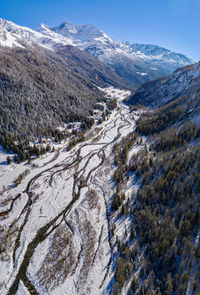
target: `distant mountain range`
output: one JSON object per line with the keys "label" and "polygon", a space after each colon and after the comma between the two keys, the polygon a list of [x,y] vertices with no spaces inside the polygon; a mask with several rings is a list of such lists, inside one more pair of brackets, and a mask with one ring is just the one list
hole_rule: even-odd
{"label": "distant mountain range", "polygon": [[175,70],[180,67],[193,63],[191,59],[182,54],[176,53],[161,47],[155,45],[135,44],[131,44],[127,42],[114,41],[102,31],[92,25],[76,26],[69,22],[66,22],[57,27],[51,28],[43,25],[37,30],[47,36],[51,36],[55,33],[67,38],[69,42],[83,50],[90,53],[98,58],[99,60],[112,67],[118,75],[126,81],[131,87],[137,87],[147,81],[163,76],[171,74]]}
{"label": "distant mountain range", "polygon": [[9,21],[0,19],[0,46],[19,47],[23,47],[27,45],[31,46],[36,44],[52,51],[56,51],[59,46],[64,46],[69,45],[77,47],[82,50],[95,56],[102,62],[112,68],[123,81],[120,82],[122,87],[133,89],[138,87],[143,83],[157,78],[163,76],[168,75],[178,68],[193,63],[191,59],[182,54],[176,53],[161,47],[155,45],[133,44],[126,42],[114,41],[102,31],[92,25],[76,26],[69,22],[64,23],[57,27],[51,28],[43,24],[35,31],[28,28],[19,26]]}

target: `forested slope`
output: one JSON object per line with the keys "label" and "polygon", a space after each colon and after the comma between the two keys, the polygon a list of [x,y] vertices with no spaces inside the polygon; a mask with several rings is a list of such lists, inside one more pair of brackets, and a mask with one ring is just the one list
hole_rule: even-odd
{"label": "forested slope", "polygon": [[[200,294],[200,245],[199,241],[200,233],[200,146],[199,101],[198,70],[200,65],[194,65],[193,70],[193,81],[176,99],[172,99],[158,108],[143,110],[137,123],[135,134],[125,139],[114,148],[115,159],[122,159],[121,161],[115,160],[117,167],[114,177],[117,187],[113,203],[112,209],[118,213],[121,219],[127,218],[131,220],[131,225],[124,237],[124,242],[119,243],[117,263],[115,278],[114,294],[119,294],[129,283],[128,294]],[[161,98],[157,94],[167,89],[167,84],[163,83],[154,95],[149,86],[149,96],[140,96],[140,103],[152,105]],[[133,178],[132,195],[126,199],[124,188],[132,176]],[[182,70],[182,78],[190,76],[191,67]],[[168,83],[168,92],[160,101],[165,101],[171,88]],[[134,146],[138,148],[137,152],[128,157]],[[138,91],[146,94],[146,85]],[[136,195],[133,188],[137,183],[138,189]],[[151,97],[150,104],[147,97]],[[175,74],[170,79],[174,79]]]}
{"label": "forested slope", "polygon": [[1,132],[9,133],[13,136],[18,136],[22,139],[24,138],[35,139],[40,135],[48,133],[64,123],[71,121],[82,121],[90,115],[96,102],[104,99],[103,95],[93,83],[94,81],[98,85],[103,86],[107,85],[107,82],[117,84],[117,79],[115,73],[112,78],[112,70],[107,74],[105,66],[97,60],[97,65],[87,62],[86,56],[79,56],[78,48],[74,53],[72,48],[68,47],[61,49],[66,53],[61,55],[52,52],[38,47],[22,49],[20,48],[10,49],[5,47],[0,49],[0,124]]}

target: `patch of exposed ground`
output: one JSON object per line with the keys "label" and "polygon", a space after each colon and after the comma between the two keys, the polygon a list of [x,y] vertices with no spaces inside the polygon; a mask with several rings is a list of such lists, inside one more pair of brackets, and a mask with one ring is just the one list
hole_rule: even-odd
{"label": "patch of exposed ground", "polygon": [[[14,243],[15,240],[19,229],[18,228],[16,222],[13,222],[12,227],[11,225],[8,229],[4,226],[0,226],[0,263],[6,267],[11,263],[11,259],[12,255],[11,255]],[[3,287],[5,283],[6,282],[1,281],[1,277],[0,279],[0,291]]]}
{"label": "patch of exposed ground", "polygon": [[[80,272],[78,284],[78,291],[80,291],[83,285],[84,286],[87,282],[88,274],[91,268],[93,262],[93,258],[95,254],[96,236],[96,232],[93,227],[90,221],[88,220],[86,212],[82,210],[78,210],[81,211],[81,218],[80,226],[81,234],[83,238],[83,254],[84,252],[82,266]],[[89,294],[90,291],[89,286],[85,291]]]}
{"label": "patch of exposed ground", "polygon": [[37,274],[41,284],[49,290],[53,290],[57,286],[63,283],[71,271],[72,271],[75,264],[75,255],[74,251],[72,235],[70,231],[66,225],[62,224],[55,232],[53,239],[53,241],[48,253],[45,258],[43,263]]}

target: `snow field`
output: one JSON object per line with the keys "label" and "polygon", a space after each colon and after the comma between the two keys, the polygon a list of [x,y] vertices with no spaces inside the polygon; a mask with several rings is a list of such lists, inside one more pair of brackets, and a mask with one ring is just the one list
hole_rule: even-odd
{"label": "snow field", "polygon": [[[87,142],[78,144],[75,148],[68,152],[66,149],[67,144],[65,143],[60,146],[61,150],[57,158],[52,162],[47,162],[52,159],[52,154],[35,161],[36,166],[20,164],[13,167],[6,167],[7,172],[10,176],[6,183],[6,187],[9,187],[8,191],[4,192],[3,197],[6,199],[9,193],[14,196],[18,193],[21,193],[21,197],[14,204],[14,209],[9,214],[9,218],[1,221],[5,224],[10,224],[14,219],[19,218],[18,222],[20,226],[23,224],[26,214],[21,215],[22,210],[27,201],[28,197],[26,193],[22,193],[26,188],[28,182],[31,181],[29,191],[32,195],[31,197],[30,212],[20,234],[20,244],[16,251],[16,259],[13,269],[11,262],[9,271],[4,270],[2,277],[6,284],[7,289],[11,286],[22,262],[28,246],[30,242],[34,239],[39,230],[59,214],[69,204],[72,199],[73,188],[74,184],[74,172],[78,173],[77,183],[75,183],[75,192],[78,192],[78,185],[80,178],[85,178],[90,174],[87,187],[81,189],[79,198],[73,205],[65,217],[66,223],[62,220],[62,216],[57,220],[56,225],[62,221],[59,227],[63,224],[71,236],[69,245],[73,245],[74,257],[74,263],[70,272],[65,281],[52,289],[49,289],[40,283],[38,276],[38,271],[45,266],[45,259],[52,247],[52,241],[57,231],[51,233],[48,237],[35,248],[27,269],[27,276],[40,294],[83,294],[107,294],[107,289],[113,279],[112,264],[108,267],[112,253],[111,252],[109,234],[112,220],[108,220],[109,209],[114,191],[114,185],[112,178],[114,170],[111,165],[113,140],[119,140],[133,130],[135,124],[130,121],[128,108],[120,104],[120,111],[115,110],[109,117],[108,121],[103,122],[100,126],[103,127],[103,135],[100,140],[94,143],[90,140]],[[28,167],[29,173],[16,188],[8,185],[21,173]],[[121,90],[116,90],[110,87],[107,93],[117,96],[120,102],[128,93]],[[73,167],[65,169],[71,163],[76,159],[80,147],[80,155],[77,162]],[[26,290],[21,281],[18,292],[26,295]],[[118,236],[128,224],[118,228]],[[105,154],[104,164],[100,165]],[[4,288],[2,295],[7,293]],[[9,207],[3,206],[1,210]],[[50,227],[47,233],[51,231],[52,227]]]}

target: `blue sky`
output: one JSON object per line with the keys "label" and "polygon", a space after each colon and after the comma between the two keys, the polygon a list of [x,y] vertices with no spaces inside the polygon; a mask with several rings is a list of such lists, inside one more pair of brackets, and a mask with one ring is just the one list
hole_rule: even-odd
{"label": "blue sky", "polygon": [[156,44],[178,52],[184,53],[196,61],[200,60],[200,1],[198,0],[103,0],[47,0],[0,0],[0,17],[28,27],[35,28],[39,27],[40,23],[44,23],[50,26],[55,26],[60,24],[65,21],[70,21],[75,24],[92,24],[101,29],[113,39],[135,43],[145,43]]}

